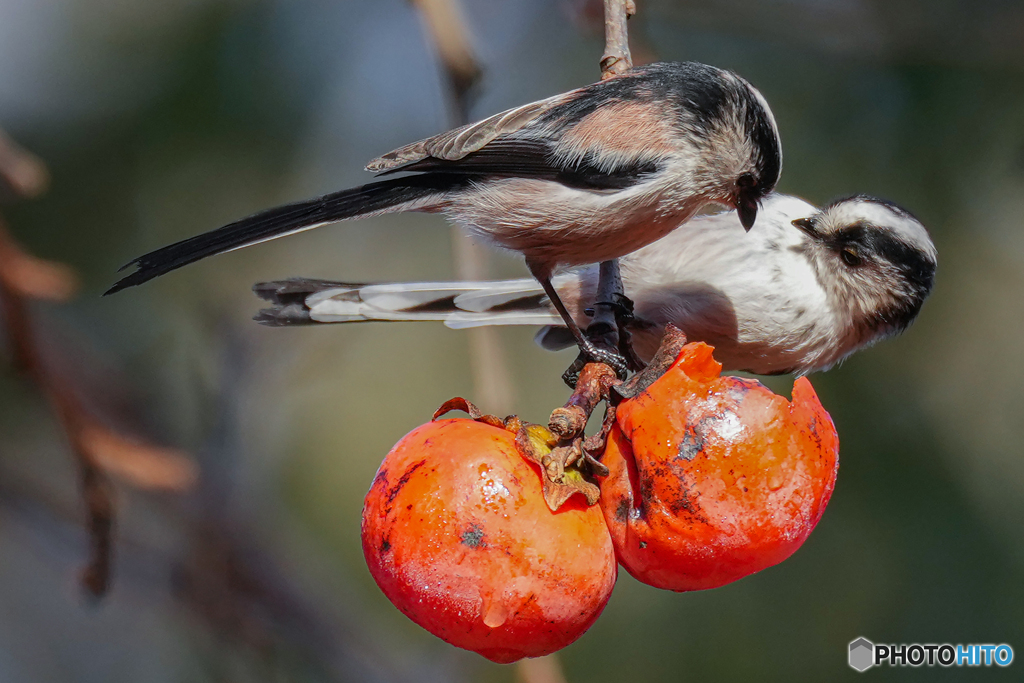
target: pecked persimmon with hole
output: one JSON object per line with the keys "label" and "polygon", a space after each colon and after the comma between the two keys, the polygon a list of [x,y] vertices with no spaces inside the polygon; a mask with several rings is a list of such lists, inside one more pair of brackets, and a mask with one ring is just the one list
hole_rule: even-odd
{"label": "pecked persimmon with hole", "polygon": [[790,401],[752,379],[720,375],[721,365],[713,359],[710,345],[695,343],[685,345],[663,375],[637,394],[619,403],[601,462],[610,472],[601,482],[601,504],[620,562],[636,579],[657,587],[681,592],[718,587],[783,561],[802,545],[821,518],[834,487],[838,465],[838,435],[807,378],[796,379]]}
{"label": "pecked persimmon with hole", "polygon": [[[553,513],[544,500],[540,468],[517,450],[516,437],[532,439],[535,447],[548,448],[555,439],[544,427],[484,416],[479,419],[442,419],[423,425],[405,436],[386,456],[365,499],[362,521],[362,548],[372,576],[390,601],[417,624],[453,645],[477,652],[490,660],[504,663],[548,654],[571,644],[593,624],[610,597],[618,571],[614,551],[599,507],[575,494]],[[475,412],[468,402],[457,400],[450,403]]]}

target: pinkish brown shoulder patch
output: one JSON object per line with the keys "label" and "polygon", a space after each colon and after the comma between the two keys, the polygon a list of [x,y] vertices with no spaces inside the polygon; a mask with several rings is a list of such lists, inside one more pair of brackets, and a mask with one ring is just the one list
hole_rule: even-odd
{"label": "pinkish brown shoulder patch", "polygon": [[669,124],[655,113],[649,106],[633,101],[626,102],[620,101],[601,107],[585,117],[562,137],[562,145],[568,144],[574,153],[580,154],[594,148],[634,158],[640,153],[653,154],[667,154],[673,151],[673,132]]}

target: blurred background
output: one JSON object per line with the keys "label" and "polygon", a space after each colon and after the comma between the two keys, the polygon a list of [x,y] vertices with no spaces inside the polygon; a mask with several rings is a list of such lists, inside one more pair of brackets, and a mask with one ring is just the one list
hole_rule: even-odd
{"label": "blurred background", "polygon": [[[358,527],[363,495],[387,449],[452,395],[472,397],[484,409],[541,421],[568,396],[559,376],[574,354],[546,354],[533,345],[531,329],[501,328],[489,337],[489,354],[468,361],[473,337],[435,324],[375,324],[317,329],[267,329],[254,324],[253,282],[300,275],[359,281],[454,277],[461,272],[449,228],[439,216],[390,216],[316,231],[211,259],[115,297],[100,298],[122,264],[137,255],[266,207],[363,182],[365,160],[448,127],[460,116],[430,33],[416,6],[402,0],[163,0],[0,0],[0,129],[49,167],[49,190],[30,200],[3,193],[2,221],[28,252],[73,268],[81,288],[74,299],[70,272],[16,255],[44,284],[7,287],[7,360],[0,368],[0,681],[535,681],[558,670],[499,666],[447,645],[406,620],[379,592],[363,564]],[[779,566],[713,591],[675,595],[639,584],[624,573],[597,625],[558,656],[566,681],[839,680],[857,675],[846,665],[847,643],[860,635],[875,642],[1008,643],[1024,654],[1024,157],[1024,3],[1005,0],[637,0],[639,15],[629,24],[635,59],[697,60],[736,70],[762,90],[776,114],[786,150],[781,190],[817,203],[859,191],[890,198],[913,210],[931,230],[941,254],[936,290],[912,329],[812,379],[840,432],[842,464],[832,504],[806,546]],[[461,0],[461,13],[482,74],[465,99],[474,118],[595,81],[603,44],[600,3],[583,0]],[[522,263],[499,254],[476,266],[495,276],[524,276]],[[932,669],[873,669],[879,680],[931,680]],[[42,167],[23,165],[30,195],[43,189]],[[1012,669],[971,670],[972,678],[1013,678]],[[497,377],[500,392],[481,387],[481,375]],[[792,378],[772,378],[771,387],[788,393]]]}

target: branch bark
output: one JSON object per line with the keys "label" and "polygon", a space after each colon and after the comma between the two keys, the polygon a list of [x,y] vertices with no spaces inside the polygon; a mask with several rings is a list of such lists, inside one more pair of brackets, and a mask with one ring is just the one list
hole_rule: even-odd
{"label": "branch bark", "polygon": [[637,12],[634,0],[604,0],[605,22],[605,33],[606,39],[605,50],[600,63],[603,80],[624,74],[632,67],[632,62],[628,40],[627,19]]}

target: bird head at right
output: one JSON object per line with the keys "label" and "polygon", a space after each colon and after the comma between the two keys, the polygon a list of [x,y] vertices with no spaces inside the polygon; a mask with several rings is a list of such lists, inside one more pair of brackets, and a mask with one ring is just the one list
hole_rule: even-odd
{"label": "bird head at right", "polygon": [[865,195],[858,195],[832,202],[810,216],[792,221],[793,225],[805,234],[803,250],[815,269],[818,280],[834,303],[834,307],[847,313],[859,345],[869,344],[887,336],[901,332],[913,322],[932,289],[937,262],[937,251],[926,229],[915,216],[892,202]]}

